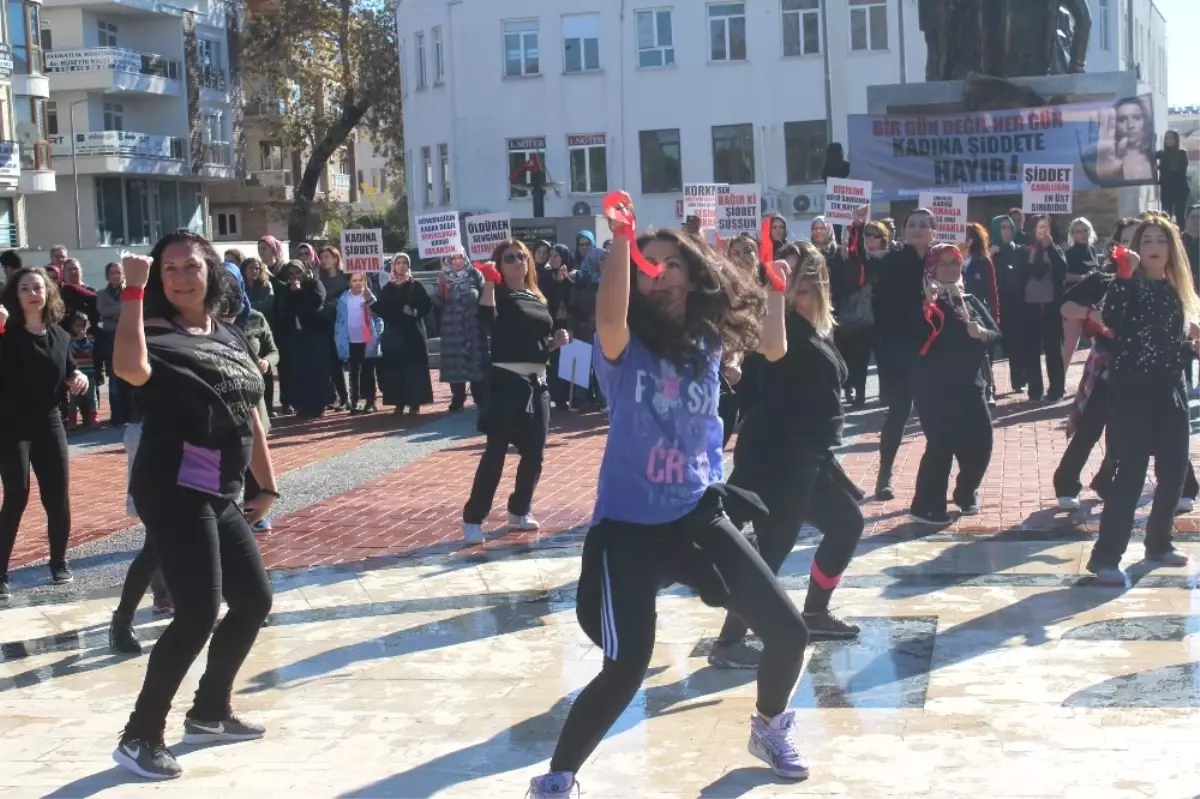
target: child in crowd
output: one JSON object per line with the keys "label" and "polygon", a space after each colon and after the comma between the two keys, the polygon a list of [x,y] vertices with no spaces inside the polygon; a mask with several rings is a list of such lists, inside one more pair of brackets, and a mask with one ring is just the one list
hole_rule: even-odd
{"label": "child in crowd", "polygon": [[68,424],[68,429],[77,429],[81,423],[84,428],[90,428],[99,424],[98,413],[99,386],[103,383],[103,362],[95,353],[95,340],[88,317],[83,311],[76,311],[69,320],[69,329],[71,333],[71,353],[79,369],[89,380],[89,389],[82,394],[71,396]]}

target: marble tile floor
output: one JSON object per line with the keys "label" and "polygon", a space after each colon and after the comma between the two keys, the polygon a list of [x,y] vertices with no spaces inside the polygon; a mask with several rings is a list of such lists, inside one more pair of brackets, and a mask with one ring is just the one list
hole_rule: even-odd
{"label": "marble tile floor", "polygon": [[[752,673],[713,670],[704,657],[723,616],[679,589],[660,599],[657,648],[643,689],[580,775],[584,797],[923,797],[1183,798],[1200,794],[1200,595],[1195,567],[1155,570],[1126,590],[1095,588],[1082,575],[1088,542],[937,538],[933,540],[866,542],[835,598],[836,609],[864,625],[861,641],[814,644],[794,698],[813,775],[798,785],[775,780],[744,748],[755,694]],[[579,558],[563,552],[490,560],[405,561],[380,570],[323,569],[274,575],[277,593],[272,618],[243,669],[235,698],[237,710],[270,726],[269,738],[258,742],[206,748],[176,746],[186,776],[172,783],[146,784],[116,769],[108,758],[145,672],[146,658],[124,659],[109,654],[105,632],[113,599],[101,597],[0,609],[0,797],[523,797],[529,777],[544,770],[572,696],[597,672],[601,655],[576,626],[572,596]],[[800,603],[814,544],[806,540],[784,565],[785,582]],[[186,681],[168,728],[168,745],[179,742],[181,716],[202,667],[199,663]],[[164,625],[143,611],[138,632],[151,644]],[[1200,543],[1180,544],[1200,559]]]}

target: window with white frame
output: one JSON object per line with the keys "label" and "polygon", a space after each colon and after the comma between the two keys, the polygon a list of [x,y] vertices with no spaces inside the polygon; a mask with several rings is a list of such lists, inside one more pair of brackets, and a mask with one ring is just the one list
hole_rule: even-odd
{"label": "window with white frame", "polygon": [[445,74],[444,47],[441,26],[433,27],[431,34],[432,38],[434,61],[434,83],[439,84],[443,82]]}
{"label": "window with white frame", "polygon": [[[443,143],[438,145],[438,151],[441,193],[441,205],[447,205],[451,203],[451,183],[449,153],[448,144]],[[386,189],[386,179],[384,187]]]}
{"label": "window with white frame", "polygon": [[600,69],[599,40],[600,18],[598,14],[565,15],[562,20],[562,31],[564,47],[564,71],[569,74]]}
{"label": "window with white frame", "polygon": [[197,38],[197,58],[199,66],[217,70],[224,68],[222,43],[218,40],[202,38]]}
{"label": "window with white frame", "polygon": [[710,61],[741,61],[747,59],[745,2],[715,3],[708,6],[710,49]]}
{"label": "window with white frame", "polygon": [[521,186],[532,185],[532,175],[528,168],[531,160],[535,156],[544,169],[545,161],[546,140],[544,136],[532,136],[534,137],[513,138],[507,139],[508,162],[508,174],[510,186],[509,199],[521,199],[531,196],[529,190]]}
{"label": "window with white frame", "polygon": [[783,39],[783,56],[796,56],[819,54],[821,41],[820,28],[821,0],[781,0]]}
{"label": "window with white frame", "polygon": [[434,195],[433,172],[432,156],[430,147],[426,146],[421,148],[421,154],[423,165],[422,177],[424,181],[423,202],[424,207],[431,207],[434,203]]}
{"label": "window with white frame", "polygon": [[235,237],[239,235],[239,220],[237,211],[216,212],[216,232],[218,237]]}
{"label": "window with white frame", "polygon": [[520,77],[540,74],[538,28],[538,20],[504,21],[504,56],[505,60],[504,71],[505,77]]}
{"label": "window with white frame", "polygon": [[277,142],[264,141],[259,143],[260,161],[260,169],[264,171],[282,171],[286,168],[283,148],[281,144]]}
{"label": "window with white frame", "polygon": [[597,134],[567,135],[570,170],[570,192],[576,194],[607,193],[606,135],[602,133]]}
{"label": "window with white frame", "polygon": [[851,51],[883,51],[888,49],[888,37],[887,0],[849,0],[850,4]]}
{"label": "window with white frame", "polygon": [[1100,49],[1107,51],[1110,49],[1110,28],[1111,24],[1110,13],[1110,0],[1098,0],[1098,9],[1095,30],[1098,38]]}
{"label": "window with white frame", "polygon": [[406,54],[405,41],[401,38],[398,44],[398,53],[400,68],[400,76],[402,92],[402,97],[408,97],[408,65],[406,59]]}
{"label": "window with white frame", "polygon": [[753,124],[736,124],[734,125],[714,126],[712,130],[713,148],[713,178],[716,183],[743,184],[755,182],[755,168]]}
{"label": "window with white frame", "polygon": [[97,21],[98,47],[118,47],[118,27],[115,23],[99,20]]}
{"label": "window with white frame", "polygon": [[639,68],[653,68],[669,66],[675,64],[675,52],[673,44],[672,13],[670,8],[636,11],[636,26]]}
{"label": "window with white frame", "polygon": [[103,105],[103,126],[105,131],[123,131],[123,105],[116,103],[105,102]]}
{"label": "window with white frame", "polygon": [[418,91],[425,89],[427,84],[425,41],[423,32],[418,32],[414,35],[415,45],[416,69],[416,87]]}

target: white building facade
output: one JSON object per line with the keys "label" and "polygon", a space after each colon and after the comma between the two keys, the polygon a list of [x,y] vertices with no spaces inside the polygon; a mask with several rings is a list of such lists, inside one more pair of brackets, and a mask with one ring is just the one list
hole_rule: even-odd
{"label": "white building facade", "polygon": [[[644,224],[673,225],[679,217],[682,185],[688,182],[760,183],[775,206],[800,218],[799,207],[818,211],[824,195],[820,174],[828,141],[846,141],[846,115],[866,112],[866,86],[924,81],[926,50],[915,0],[619,0],[557,0],[399,0],[397,12],[405,109],[406,172],[412,216],[450,207],[463,212],[506,211],[520,218],[533,216],[529,193],[510,183],[514,169],[535,151],[544,160],[554,186],[545,197],[547,217],[597,213],[605,190],[628,190]],[[1090,0],[1093,20],[1088,72],[1139,68],[1148,90],[1155,92],[1157,131],[1166,127],[1166,24],[1151,0]]]}
{"label": "white building facade", "polygon": [[151,244],[160,236],[181,227],[207,233],[206,182],[232,180],[241,168],[241,86],[236,60],[240,14],[238,6],[225,0],[186,0],[171,4],[140,0],[48,0],[41,14],[40,45],[50,92],[43,122],[58,179],[58,192],[29,200],[29,245],[43,249],[57,243],[80,249]]}

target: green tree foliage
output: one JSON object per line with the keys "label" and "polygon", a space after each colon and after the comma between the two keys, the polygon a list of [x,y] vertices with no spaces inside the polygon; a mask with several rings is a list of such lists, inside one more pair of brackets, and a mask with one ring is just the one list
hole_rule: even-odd
{"label": "green tree foliage", "polygon": [[316,207],[314,200],[321,176],[332,157],[351,141],[352,132],[375,145],[377,151],[399,166],[403,150],[401,85],[395,25],[395,0],[279,0],[250,18],[244,39],[243,62],[251,99],[256,93],[285,100],[285,110],[276,120],[278,138],[286,147],[304,154],[304,164],[288,219],[288,237],[294,246],[307,238]]}

